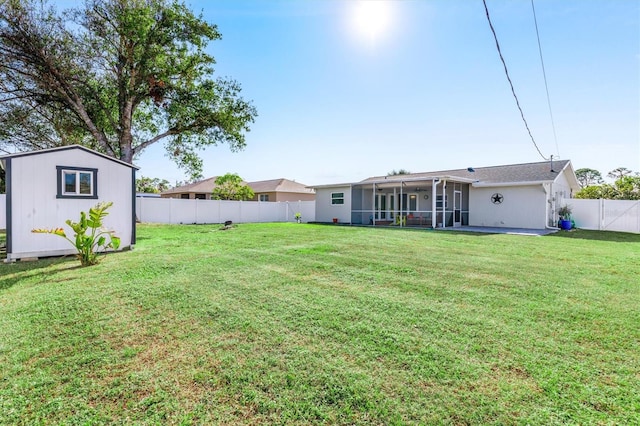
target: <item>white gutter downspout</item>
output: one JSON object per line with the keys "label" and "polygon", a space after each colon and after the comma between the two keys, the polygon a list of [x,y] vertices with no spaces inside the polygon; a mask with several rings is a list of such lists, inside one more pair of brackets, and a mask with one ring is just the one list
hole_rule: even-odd
{"label": "white gutter downspout", "polygon": [[[546,204],[545,215],[545,229],[551,229],[558,230],[557,226],[549,225],[549,217],[550,219],[549,211],[550,205],[554,215],[552,219],[555,220],[555,202],[556,202],[553,198],[552,186],[553,184],[551,181],[549,184],[549,191],[547,192],[546,184],[543,184],[543,190],[545,191],[548,200],[545,204]],[[550,203],[548,201],[551,201]]]}
{"label": "white gutter downspout", "polygon": [[432,206],[431,210],[432,214],[432,221],[431,219],[432,228],[435,229],[436,227],[436,202],[437,186],[439,182],[440,184],[440,180],[439,178],[437,179],[433,179],[432,182]]}

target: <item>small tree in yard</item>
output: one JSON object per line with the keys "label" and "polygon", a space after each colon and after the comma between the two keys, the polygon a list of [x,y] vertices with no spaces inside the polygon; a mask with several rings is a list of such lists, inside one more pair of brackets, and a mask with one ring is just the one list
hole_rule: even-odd
{"label": "small tree in yard", "polygon": [[99,263],[98,251],[110,249],[117,250],[120,245],[120,238],[116,237],[114,231],[110,231],[102,229],[103,225],[102,220],[109,214],[105,211],[114,203],[110,202],[100,203],[90,209],[88,215],[84,212],[81,212],[80,222],[73,222],[67,219],[66,223],[74,232],[74,240],[68,238],[63,228],[43,229],[35,229],[30,232],[37,233],[46,233],[61,236],[71,243],[77,250],[77,256],[80,261],[82,266],[89,266]]}
{"label": "small tree in yard", "polygon": [[248,185],[244,184],[242,178],[237,174],[228,173],[224,175],[217,177],[215,181],[216,186],[212,192],[212,199],[219,200],[232,200],[243,201],[252,199],[255,195],[253,190]]}

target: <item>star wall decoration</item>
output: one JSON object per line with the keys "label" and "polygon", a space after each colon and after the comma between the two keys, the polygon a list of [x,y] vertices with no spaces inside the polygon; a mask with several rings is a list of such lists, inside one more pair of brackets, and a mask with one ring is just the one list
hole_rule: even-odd
{"label": "star wall decoration", "polygon": [[504,198],[502,194],[498,193],[494,193],[491,197],[491,202],[494,204],[500,204],[502,203]]}

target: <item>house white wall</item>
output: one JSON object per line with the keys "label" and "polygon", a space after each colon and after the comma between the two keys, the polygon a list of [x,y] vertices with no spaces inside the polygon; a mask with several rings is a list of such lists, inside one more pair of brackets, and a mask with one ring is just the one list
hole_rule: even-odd
{"label": "house white wall", "polygon": [[[471,187],[469,197],[469,226],[508,227],[534,229],[544,229],[546,224],[546,195],[542,183],[537,185],[492,187]],[[494,204],[491,198],[494,193],[500,193],[504,198],[502,204]]]}
{"label": "house white wall", "polygon": [[[11,197],[10,202],[11,216],[6,219],[11,221],[10,233],[11,243],[11,252],[7,254],[8,260],[30,257],[40,257],[75,253],[73,246],[62,238],[56,235],[31,233],[31,229],[63,227],[69,237],[74,234],[65,222],[68,218],[75,222],[79,220],[81,211],[86,211],[99,202],[113,201],[114,205],[110,208],[104,222],[105,227],[115,231],[117,236],[121,238],[121,247],[126,248],[132,244],[133,220],[132,168],[117,162],[78,148],[48,151],[11,158]],[[76,167],[97,169],[97,199],[57,198],[57,166]]]}
{"label": "house white wall", "polygon": [[[320,188],[316,188],[316,215],[315,220],[319,222],[332,222],[333,218],[337,218],[340,223],[351,223],[351,210],[352,202],[351,185],[339,185],[336,186]],[[332,204],[332,193],[344,193],[344,204],[340,205]]]}

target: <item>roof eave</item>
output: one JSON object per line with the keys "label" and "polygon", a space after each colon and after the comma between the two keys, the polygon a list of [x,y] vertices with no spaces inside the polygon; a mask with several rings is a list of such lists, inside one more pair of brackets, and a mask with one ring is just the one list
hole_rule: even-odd
{"label": "roof eave", "polygon": [[316,189],[320,188],[321,189],[336,187],[350,187],[354,185],[357,185],[357,183],[336,183],[338,184],[333,184],[313,185],[307,186],[307,188]]}
{"label": "roof eave", "polygon": [[480,188],[485,187],[498,187],[521,186],[527,186],[548,184],[554,182],[554,180],[539,180],[537,181],[531,181],[509,182],[485,182],[477,181],[471,184],[473,185],[471,186]]}
{"label": "roof eave", "polygon": [[448,180],[455,181],[463,183],[471,183],[476,182],[476,179],[473,179],[456,176],[448,175],[439,175],[441,176],[418,177],[403,179],[393,178],[395,179],[382,179],[376,180],[362,181],[354,185],[384,184],[403,183],[416,182],[420,182],[440,180]]}

